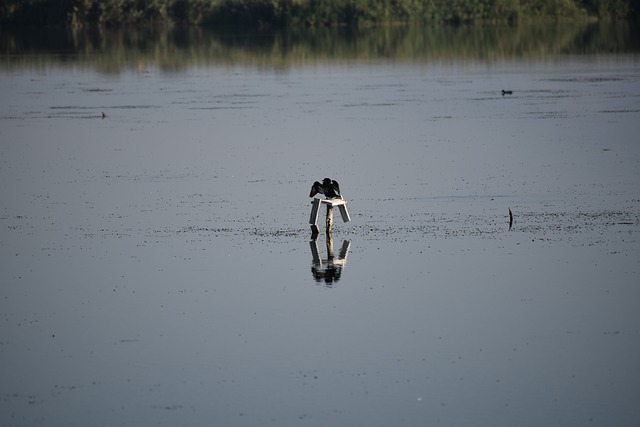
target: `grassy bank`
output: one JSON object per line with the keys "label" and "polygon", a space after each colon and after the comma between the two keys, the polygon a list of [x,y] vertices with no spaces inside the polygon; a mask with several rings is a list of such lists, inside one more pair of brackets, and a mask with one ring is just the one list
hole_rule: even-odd
{"label": "grassy bank", "polygon": [[0,24],[7,26],[14,25],[59,26],[74,27],[150,25],[197,25],[212,26],[224,25],[262,27],[307,27],[355,25],[373,25],[392,22],[439,23],[503,22],[569,20],[593,18],[609,18],[616,19],[637,17],[640,9],[635,0],[394,0],[388,1],[376,0],[129,0],[4,0],[0,5]]}

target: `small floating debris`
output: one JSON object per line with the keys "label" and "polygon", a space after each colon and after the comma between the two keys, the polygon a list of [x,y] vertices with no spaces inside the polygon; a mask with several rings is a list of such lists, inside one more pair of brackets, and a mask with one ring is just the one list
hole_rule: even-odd
{"label": "small floating debris", "polygon": [[511,230],[513,225],[513,216],[512,212],[510,208],[508,208],[509,216],[509,230]]}
{"label": "small floating debris", "polygon": [[513,93],[513,91],[511,90],[502,90],[501,93],[502,91],[502,96],[508,95],[512,95]]}

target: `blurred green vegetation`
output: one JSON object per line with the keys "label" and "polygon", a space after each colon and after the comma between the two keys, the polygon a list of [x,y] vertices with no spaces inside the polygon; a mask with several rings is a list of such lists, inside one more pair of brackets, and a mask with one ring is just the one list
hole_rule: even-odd
{"label": "blurred green vegetation", "polygon": [[434,23],[472,23],[477,22],[512,23],[524,21],[563,21],[593,18],[638,18],[640,7],[638,0],[3,0],[0,4],[0,25],[19,25],[71,27],[99,27],[159,25],[247,26],[263,28],[377,25],[392,22]]}
{"label": "blurred green vegetation", "polygon": [[115,74],[125,71],[143,72],[154,69],[170,72],[180,72],[194,67],[235,66],[284,70],[315,65],[381,61],[418,64],[442,63],[495,62],[513,60],[542,60],[564,54],[640,53],[640,40],[638,27],[627,22],[520,24],[518,25],[420,26],[389,25],[358,29],[342,27],[272,30],[243,30],[190,27],[129,29],[97,29],[89,30],[57,29],[34,31],[19,29],[0,31],[0,70],[45,69],[52,67],[84,68]]}

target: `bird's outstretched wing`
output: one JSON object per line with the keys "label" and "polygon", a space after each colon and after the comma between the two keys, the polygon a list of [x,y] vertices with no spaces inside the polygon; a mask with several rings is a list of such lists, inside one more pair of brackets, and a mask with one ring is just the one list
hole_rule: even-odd
{"label": "bird's outstretched wing", "polygon": [[313,197],[317,194],[320,193],[324,194],[324,191],[320,182],[316,181],[315,181],[312,186],[309,197]]}
{"label": "bird's outstretched wing", "polygon": [[337,195],[335,196],[339,196],[341,195],[339,185],[337,181],[333,180],[331,182],[334,192]]}

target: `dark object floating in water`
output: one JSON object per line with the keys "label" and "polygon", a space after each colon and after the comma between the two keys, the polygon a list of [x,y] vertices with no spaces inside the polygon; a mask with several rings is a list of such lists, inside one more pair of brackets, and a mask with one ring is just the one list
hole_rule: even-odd
{"label": "dark object floating in water", "polygon": [[512,95],[513,93],[513,91],[511,90],[502,90],[502,96],[507,95]]}
{"label": "dark object floating in water", "polygon": [[511,230],[513,225],[513,215],[511,210],[509,207],[509,230]]}
{"label": "dark object floating in water", "polygon": [[102,113],[102,119],[105,119],[106,118],[106,114],[103,112]]}
{"label": "dark object floating in water", "polygon": [[312,186],[311,191],[309,197],[314,197],[317,193],[324,194],[328,198],[341,198],[340,190],[338,182],[329,178],[324,178],[322,183],[315,181]]}

